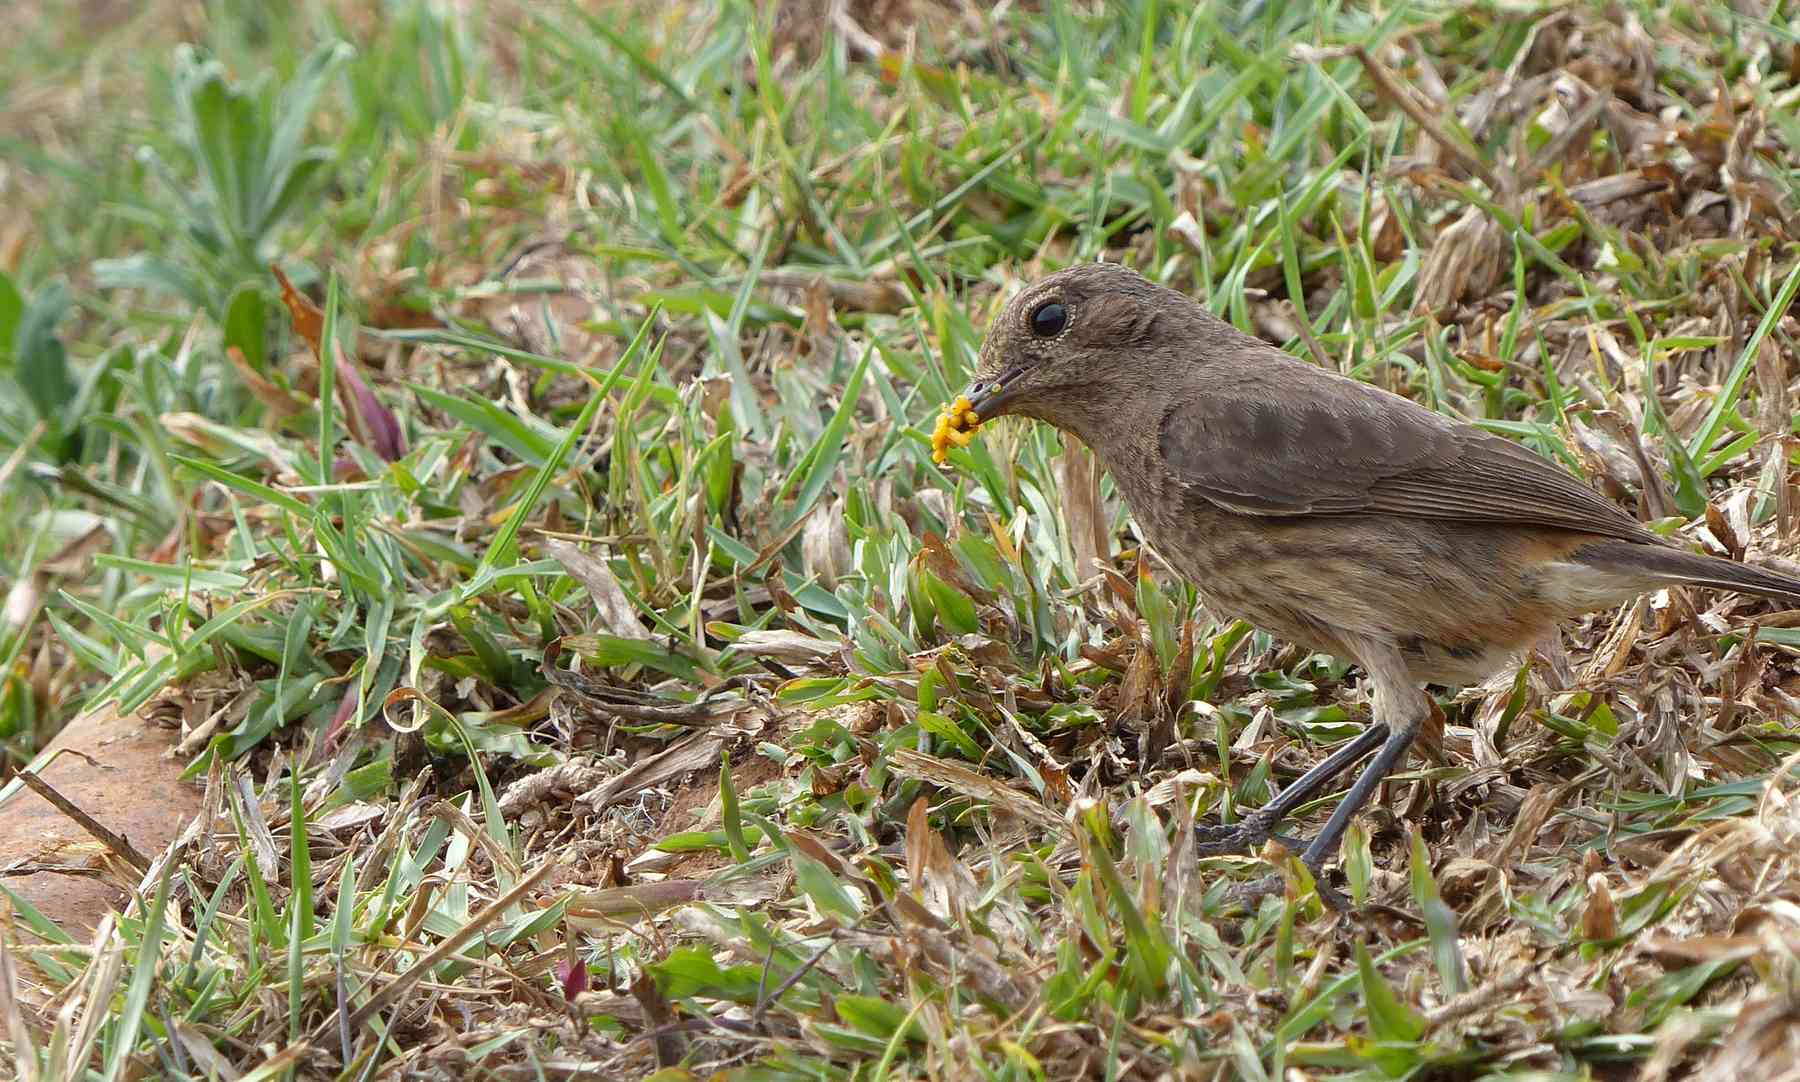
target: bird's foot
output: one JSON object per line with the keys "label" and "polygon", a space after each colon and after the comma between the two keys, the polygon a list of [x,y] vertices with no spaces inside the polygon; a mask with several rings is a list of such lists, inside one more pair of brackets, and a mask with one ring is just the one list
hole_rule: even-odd
{"label": "bird's foot", "polygon": [[1304,841],[1275,833],[1277,818],[1264,814],[1264,809],[1257,809],[1236,824],[1217,826],[1196,826],[1195,831],[1196,853],[1203,857],[1258,851],[1269,840],[1277,841],[1295,852],[1303,852],[1307,845]]}
{"label": "bird's foot", "polygon": [[[1297,856],[1309,850],[1309,840],[1275,833],[1279,817],[1268,813],[1266,808],[1251,812],[1238,823],[1226,826],[1196,826],[1195,831],[1197,855],[1204,857],[1249,852],[1261,852],[1266,843],[1275,842]],[[1236,885],[1226,894],[1226,900],[1252,908],[1264,896],[1285,891],[1287,879],[1282,873]],[[1353,908],[1350,900],[1330,885],[1324,875],[1322,861],[1316,864],[1299,857],[1311,875],[1317,892],[1325,907],[1337,912],[1347,912]]]}
{"label": "bird's foot", "polygon": [[[1248,910],[1253,910],[1262,897],[1284,892],[1288,881],[1286,876],[1279,873],[1236,885],[1225,893],[1225,901],[1242,905]],[[1328,883],[1321,868],[1309,867],[1316,892],[1326,908],[1336,913],[1349,913],[1354,907],[1350,899]]]}

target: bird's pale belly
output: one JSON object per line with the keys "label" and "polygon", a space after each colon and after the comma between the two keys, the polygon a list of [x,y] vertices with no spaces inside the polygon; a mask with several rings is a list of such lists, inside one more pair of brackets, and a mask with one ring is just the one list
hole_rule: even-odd
{"label": "bird's pale belly", "polygon": [[1357,642],[1371,640],[1397,645],[1417,681],[1454,686],[1481,681],[1504,667],[1567,613],[1546,595],[1543,568],[1551,557],[1544,531],[1385,516],[1258,517],[1191,505],[1174,521],[1143,524],[1154,548],[1198,588],[1218,617],[1240,617],[1281,639],[1357,661]]}

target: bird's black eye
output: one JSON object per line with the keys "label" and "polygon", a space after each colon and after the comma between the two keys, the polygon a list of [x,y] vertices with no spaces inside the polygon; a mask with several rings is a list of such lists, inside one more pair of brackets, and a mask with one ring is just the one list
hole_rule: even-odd
{"label": "bird's black eye", "polygon": [[1032,333],[1037,336],[1047,338],[1056,336],[1066,328],[1068,320],[1066,307],[1062,303],[1054,301],[1048,301],[1038,305],[1029,315],[1029,323]]}

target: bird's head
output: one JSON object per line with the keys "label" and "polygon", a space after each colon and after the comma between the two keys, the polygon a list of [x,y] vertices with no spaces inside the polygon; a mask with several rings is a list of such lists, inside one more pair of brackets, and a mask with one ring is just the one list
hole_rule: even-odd
{"label": "bird's head", "polygon": [[1172,323],[1198,307],[1188,300],[1117,264],[1093,263],[1072,267],[1035,282],[1011,299],[992,323],[981,350],[975,376],[963,396],[945,409],[933,438],[934,458],[944,462],[950,446],[967,444],[979,424],[999,416],[1016,415],[1034,417],[1064,427],[1092,444],[1092,426],[1105,423],[1105,400],[1125,382],[1136,383],[1148,375],[1143,366],[1158,364],[1159,342]]}

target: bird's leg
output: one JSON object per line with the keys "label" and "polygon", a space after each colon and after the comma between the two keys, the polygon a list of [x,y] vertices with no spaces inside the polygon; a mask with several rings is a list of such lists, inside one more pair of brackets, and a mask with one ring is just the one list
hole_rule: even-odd
{"label": "bird's leg", "polygon": [[1195,830],[1198,855],[1207,856],[1236,852],[1254,851],[1271,837],[1296,850],[1306,849],[1308,845],[1274,834],[1275,827],[1298,807],[1309,800],[1331,780],[1384,742],[1388,734],[1387,726],[1378,722],[1367,727],[1353,739],[1301,775],[1268,803],[1250,812],[1239,823],[1222,826],[1201,826]]}
{"label": "bird's leg", "polygon": [[1377,716],[1384,716],[1389,732],[1387,739],[1302,855],[1309,867],[1317,867],[1336,852],[1339,842],[1351,819],[1367,802],[1377,787],[1404,759],[1430,712],[1429,700],[1413,680],[1397,650],[1389,645],[1378,651],[1364,651],[1381,655],[1379,662],[1367,657],[1361,658],[1374,684],[1374,700]]}
{"label": "bird's leg", "polygon": [[[1321,899],[1336,910],[1348,908],[1344,899],[1326,886],[1321,875],[1325,860],[1334,855],[1351,819],[1364,806],[1381,782],[1402,762],[1429,714],[1429,701],[1413,681],[1398,650],[1391,644],[1364,640],[1358,656],[1373,684],[1375,716],[1383,720],[1368,731],[1382,730],[1385,734],[1381,747],[1336,808],[1318,835],[1304,849],[1299,857],[1317,881]],[[1234,895],[1244,902],[1282,887],[1280,876],[1242,886]]]}

